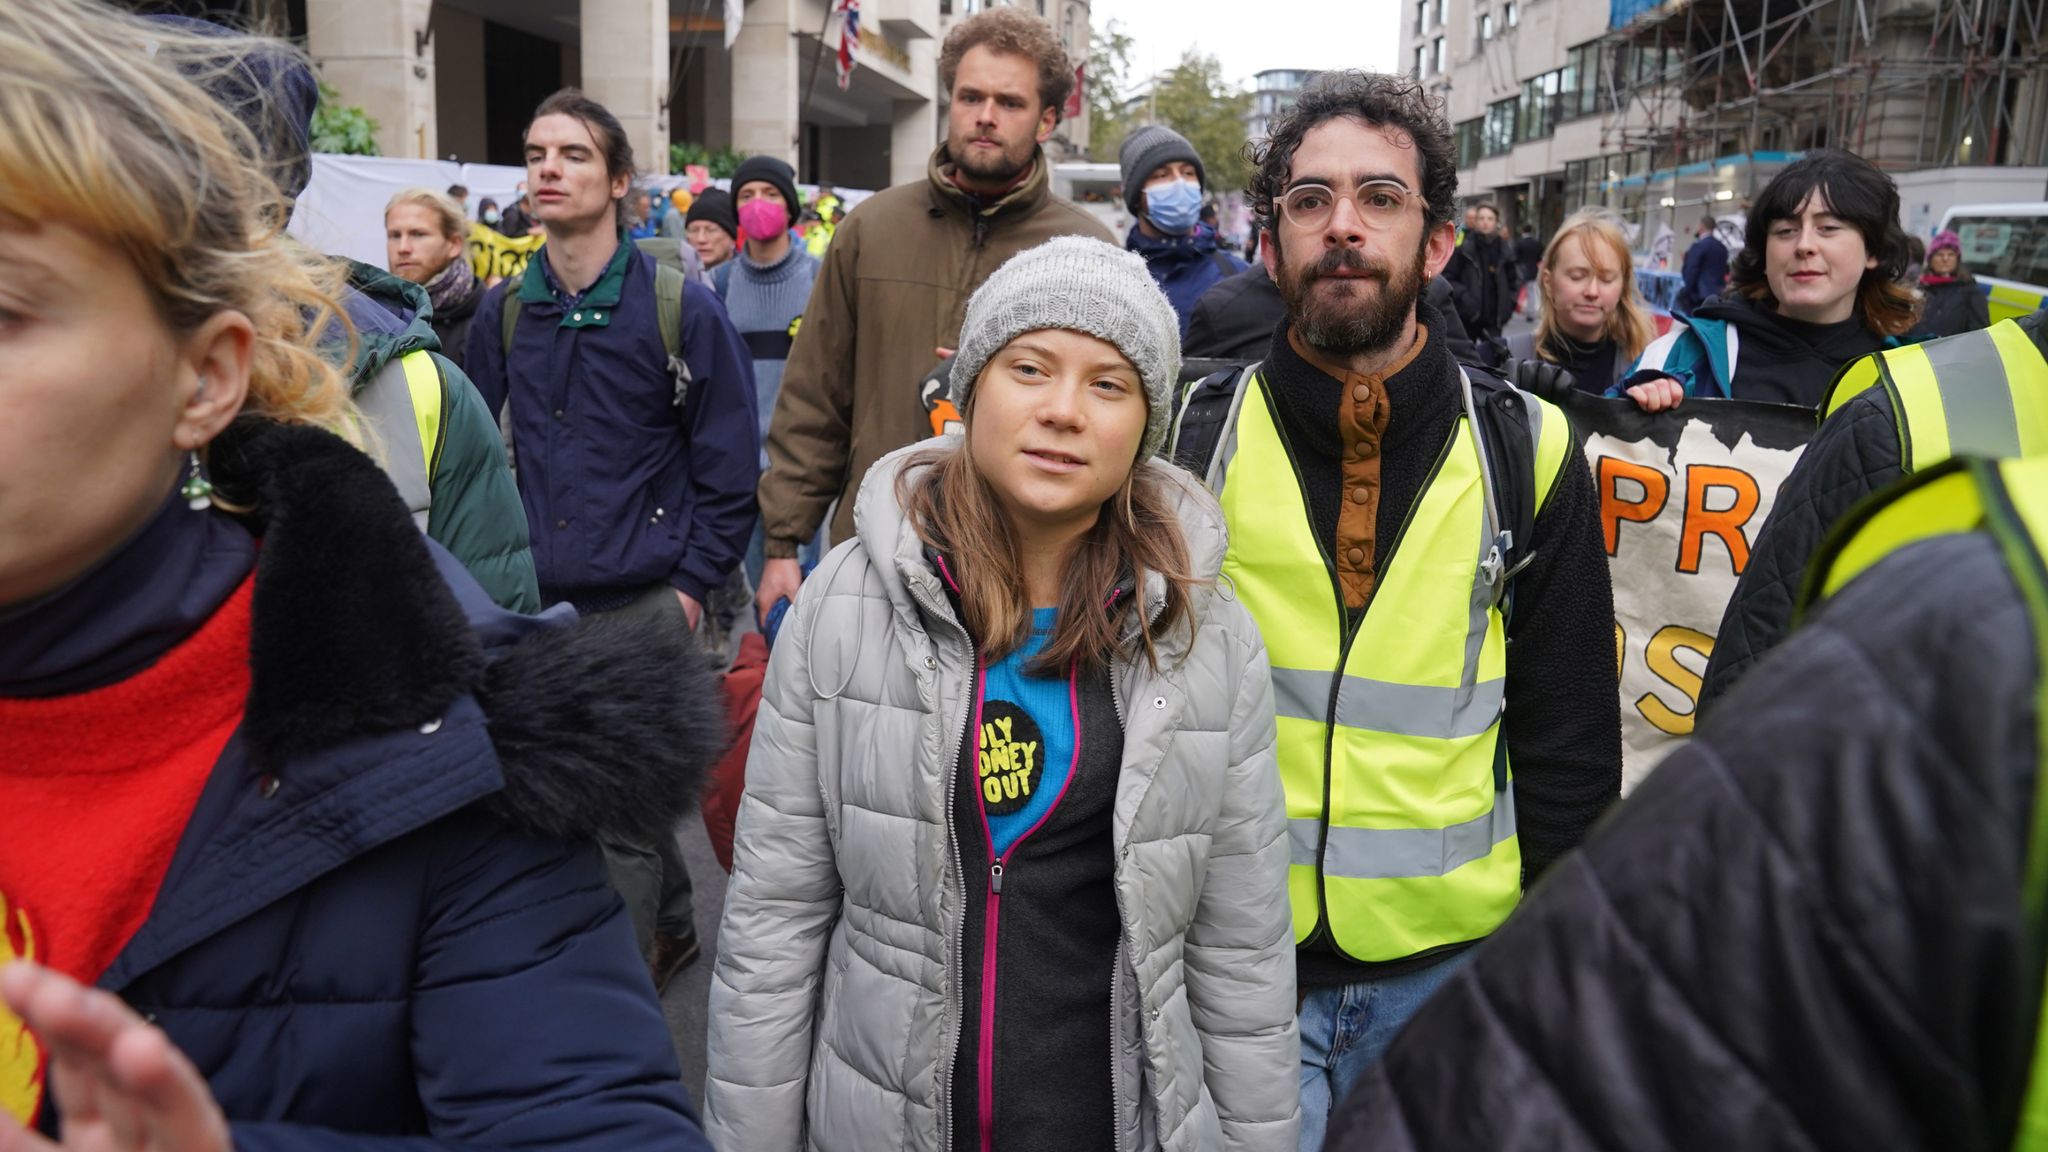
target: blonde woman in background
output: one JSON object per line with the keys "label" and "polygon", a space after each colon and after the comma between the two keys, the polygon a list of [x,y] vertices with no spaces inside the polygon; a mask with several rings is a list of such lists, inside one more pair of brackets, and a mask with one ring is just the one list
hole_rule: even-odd
{"label": "blonde woman in background", "polygon": [[[454,560],[423,537],[379,466],[350,442],[362,423],[318,336],[340,328],[341,270],[281,236],[286,203],[260,162],[256,133],[281,78],[304,64],[287,45],[143,21],[91,0],[1,5],[0,13],[0,522],[0,960],[0,1089],[0,1147],[15,1152],[373,1152],[378,1149],[705,1150],[648,977],[591,838],[621,827],[667,827],[694,783],[667,769],[675,741],[700,753],[723,729],[690,702],[716,693],[678,639],[499,613]],[[233,111],[204,88],[226,77],[239,87]]]}
{"label": "blonde woman in background", "polygon": [[1625,233],[1613,215],[1601,209],[1584,209],[1568,217],[1543,252],[1538,279],[1542,310],[1534,331],[1518,332],[1507,339],[1510,357],[1516,360],[1539,360],[1569,371],[1577,388],[1596,394],[1606,393],[1655,336],[1654,325],[1636,286],[1630,247]]}

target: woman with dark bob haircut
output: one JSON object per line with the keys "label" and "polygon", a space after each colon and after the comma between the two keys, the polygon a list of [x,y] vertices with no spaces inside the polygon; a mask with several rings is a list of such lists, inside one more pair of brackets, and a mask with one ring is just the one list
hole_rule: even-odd
{"label": "woman with dark bob haircut", "polygon": [[1817,406],[1834,374],[1849,361],[1892,344],[1916,322],[1917,302],[1904,280],[1909,244],[1898,222],[1900,201],[1894,182],[1865,159],[1838,149],[1819,149],[1786,168],[1762,190],[1748,217],[1744,247],[1732,261],[1729,293],[1697,310],[1691,320],[1650,344],[1619,388],[1650,412],[1672,407],[1687,397],[1732,398]]}

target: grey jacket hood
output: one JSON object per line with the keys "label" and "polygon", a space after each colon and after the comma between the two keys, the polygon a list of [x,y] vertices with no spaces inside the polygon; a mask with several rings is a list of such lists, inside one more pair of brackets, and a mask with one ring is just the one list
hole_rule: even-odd
{"label": "grey jacket hood", "polygon": [[[922,542],[896,498],[897,478],[908,470],[923,471],[938,457],[964,448],[964,438],[949,435],[900,448],[879,460],[861,483],[855,505],[855,531],[871,558],[891,558],[891,563],[876,563],[893,600],[904,610],[916,606],[909,587],[930,572]],[[1202,626],[1215,593],[1228,543],[1225,519],[1217,499],[1189,473],[1160,459],[1148,457],[1137,465],[1171,492],[1189,555],[1191,571],[1202,581],[1191,598],[1194,628]],[[1141,592],[1147,613],[1164,601],[1166,589],[1162,575],[1148,572]],[[1175,629],[1175,635],[1160,638],[1161,657],[1176,659],[1189,644],[1188,629]]]}

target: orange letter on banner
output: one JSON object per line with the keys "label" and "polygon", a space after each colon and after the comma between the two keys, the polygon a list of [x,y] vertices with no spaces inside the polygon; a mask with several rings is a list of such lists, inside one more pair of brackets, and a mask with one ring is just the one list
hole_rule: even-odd
{"label": "orange letter on banner", "polygon": [[[1734,574],[1740,576],[1746,567],[1749,551],[1743,528],[1758,508],[1760,495],[1756,480],[1747,473],[1734,468],[1697,464],[1687,466],[1686,507],[1682,525],[1678,571],[1690,574],[1698,573],[1704,536],[1712,535],[1720,539],[1729,552]],[[1707,492],[1717,488],[1731,491],[1735,498],[1732,506],[1723,511],[1711,511],[1706,506]]]}
{"label": "orange letter on banner", "polygon": [[[1668,498],[1669,480],[1664,473],[1656,469],[1609,456],[1601,456],[1598,461],[1597,472],[1601,504],[1601,516],[1606,548],[1611,557],[1617,554],[1619,521],[1646,522],[1654,520],[1662,511]],[[1617,492],[1619,479],[1633,480],[1643,486],[1644,494],[1640,502],[1625,501]]]}
{"label": "orange letter on banner", "polygon": [[1689,649],[1709,658],[1714,645],[1714,638],[1696,630],[1676,625],[1666,625],[1654,634],[1646,648],[1646,667],[1659,679],[1678,689],[1692,706],[1682,713],[1672,710],[1655,693],[1646,693],[1635,702],[1639,712],[1656,728],[1672,736],[1691,734],[1695,722],[1695,710],[1703,679],[1677,660],[1676,652],[1681,649]]}

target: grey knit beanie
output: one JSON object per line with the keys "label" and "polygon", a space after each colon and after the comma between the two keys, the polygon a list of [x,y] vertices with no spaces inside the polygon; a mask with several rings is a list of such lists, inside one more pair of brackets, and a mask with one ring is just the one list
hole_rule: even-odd
{"label": "grey knit beanie", "polygon": [[1119,161],[1125,205],[1134,217],[1144,216],[1143,190],[1146,179],[1162,165],[1172,161],[1187,161],[1195,167],[1200,183],[1206,188],[1206,172],[1199,156],[1187,140],[1169,128],[1153,125],[1136,129],[1126,137],[1119,150]]}
{"label": "grey knit beanie", "polygon": [[1015,255],[998,268],[970,298],[950,375],[952,401],[963,414],[968,410],[968,395],[989,359],[1020,334],[1052,328],[1085,333],[1114,345],[1139,372],[1149,411],[1139,458],[1153,455],[1165,442],[1181,357],[1178,316],[1139,256],[1095,239],[1066,235]]}

